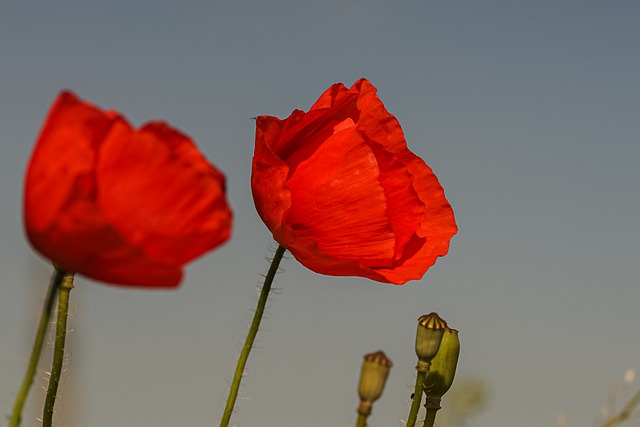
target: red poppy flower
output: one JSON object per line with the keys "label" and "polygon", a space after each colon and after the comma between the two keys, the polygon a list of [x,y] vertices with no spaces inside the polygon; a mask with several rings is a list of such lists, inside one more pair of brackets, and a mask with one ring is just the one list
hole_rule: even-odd
{"label": "red poppy flower", "polygon": [[296,110],[285,120],[267,116],[258,117],[252,173],[252,190],[257,211],[279,244],[288,250],[306,267],[321,274],[365,277],[382,282],[401,284],[414,279],[420,279],[437,258],[447,254],[451,237],[457,232],[453,212],[436,177],[424,161],[408,150],[400,124],[386,109],[376,94],[376,88],[364,78],[348,89],[343,84],[336,84],[329,88],[307,112]]}
{"label": "red poppy flower", "polygon": [[198,150],[190,138],[163,122],[151,122],[136,130],[116,111],[103,111],[67,92],[62,92],[54,103],[35,146],[26,175],[24,213],[26,231],[33,247],[64,269],[112,284],[151,287],[177,287],[180,281],[184,264],[221,244],[229,238],[232,214],[226,200],[224,175],[209,163]]}

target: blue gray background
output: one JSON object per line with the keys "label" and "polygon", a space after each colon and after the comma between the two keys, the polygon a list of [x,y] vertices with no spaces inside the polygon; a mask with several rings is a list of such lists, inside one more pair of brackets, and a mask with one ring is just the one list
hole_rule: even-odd
{"label": "blue gray background", "polygon": [[[35,139],[52,100],[63,87],[102,107],[120,110],[136,125],[162,118],[191,135],[209,159],[226,173],[235,219],[233,240],[189,266],[183,286],[176,292],[129,290],[78,278],[72,297],[70,352],[56,418],[58,425],[77,427],[218,425],[236,358],[257,300],[256,289],[275,245],[254,210],[249,186],[255,115],[287,116],[294,108],[307,109],[330,84],[368,77],[379,89],[379,95],[403,126],[409,146],[435,170],[455,211],[460,230],[447,257],[440,259],[422,280],[398,287],[355,278],[323,277],[310,272],[290,258],[286,260],[245,377],[234,423],[239,426],[349,426],[355,424],[356,386],[362,355],[382,348],[395,363],[383,399],[376,404],[370,425],[400,426],[407,414],[415,363],[413,344],[417,316],[435,310],[460,332],[463,347],[457,376],[482,378],[490,389],[489,407],[470,424],[476,427],[555,425],[560,417],[569,426],[596,426],[603,405],[622,402],[626,391],[611,386],[622,382],[623,372],[640,364],[639,255],[640,161],[640,0],[430,1],[327,0],[323,1],[58,1],[54,2],[4,1],[0,12],[0,414],[9,413],[27,361],[50,271],[50,265],[30,248],[23,233],[21,215],[23,173]],[[48,346],[23,426],[38,426],[51,351]]]}

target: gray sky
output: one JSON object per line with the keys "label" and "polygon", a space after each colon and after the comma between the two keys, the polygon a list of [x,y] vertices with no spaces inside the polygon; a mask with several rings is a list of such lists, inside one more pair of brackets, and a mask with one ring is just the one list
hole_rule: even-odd
{"label": "gray sky", "polygon": [[[240,342],[243,340],[257,299],[256,287],[274,245],[253,207],[249,184],[255,115],[287,116],[294,108],[307,109],[330,84],[368,77],[377,88],[387,108],[401,121],[410,148],[435,170],[457,217],[460,230],[447,257],[440,259],[422,280],[399,287],[356,278],[319,277],[289,258],[278,281],[241,393],[234,421],[239,426],[351,426],[355,422],[356,384],[363,354],[382,349],[396,363],[369,425],[401,426],[407,416],[416,357],[413,348],[416,321],[421,314],[436,311],[459,330],[462,344],[458,378],[482,377],[492,391],[488,409],[471,424],[475,427],[554,426],[559,414],[566,414],[567,426],[593,426],[614,385],[628,368],[640,368],[640,1],[109,1],[5,2],[0,6],[0,413],[8,415],[26,363],[51,267],[27,243],[21,225],[23,170],[51,101],[65,87],[99,106],[120,110],[137,126],[151,119],[165,119],[194,138],[212,163],[227,173],[229,198],[235,213],[234,238],[228,244],[188,267],[186,279],[176,293],[119,289],[79,277],[72,293],[71,350],[57,419],[64,427],[218,425]],[[38,426],[51,348],[48,349],[32,396],[24,427]],[[626,391],[614,387],[614,396],[620,405]]]}

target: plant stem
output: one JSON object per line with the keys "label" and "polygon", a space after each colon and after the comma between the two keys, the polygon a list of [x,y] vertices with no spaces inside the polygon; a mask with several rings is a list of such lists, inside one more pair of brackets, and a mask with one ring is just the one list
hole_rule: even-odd
{"label": "plant stem", "polygon": [[359,413],[358,416],[357,420],[356,427],[366,427],[367,425],[366,421],[367,421],[368,416],[367,414]]}
{"label": "plant stem", "polygon": [[424,383],[426,376],[427,372],[419,370],[417,374],[415,387],[413,399],[409,415],[406,423],[406,427],[414,427],[416,422],[417,417],[424,391]]}
{"label": "plant stem", "polygon": [[424,427],[433,427],[435,422],[436,415],[437,409],[427,409],[425,420],[423,426]]}
{"label": "plant stem", "polygon": [[69,298],[70,291],[74,287],[73,283],[74,275],[71,273],[65,273],[59,287],[58,308],[56,332],[53,360],[49,383],[47,391],[43,413],[43,427],[51,427],[56,397],[63,364],[65,340],[66,339]]}
{"label": "plant stem", "polygon": [[633,411],[640,402],[640,391],[638,391],[627,403],[621,411],[613,416],[608,420],[604,423],[602,427],[613,427],[618,425],[627,420],[631,415]]}
{"label": "plant stem", "polygon": [[39,360],[51,317],[52,310],[56,295],[64,274],[61,270],[55,269],[51,279],[49,288],[42,312],[26,373],[19,391],[17,395],[9,425],[9,427],[18,427],[21,422],[23,409],[37,370]]}
{"label": "plant stem", "polygon": [[424,422],[423,427],[434,427],[437,410],[441,409],[440,402],[441,404],[441,396],[429,396],[429,392],[427,390],[427,397],[426,402],[424,406],[426,410],[426,414]]}
{"label": "plant stem", "polygon": [[270,290],[279,265],[283,257],[285,250],[282,246],[278,246],[273,258],[268,272],[262,287],[258,302],[250,328],[238,360],[231,386],[225,409],[221,420],[220,427],[228,427],[237,397],[244,370],[262,319]]}

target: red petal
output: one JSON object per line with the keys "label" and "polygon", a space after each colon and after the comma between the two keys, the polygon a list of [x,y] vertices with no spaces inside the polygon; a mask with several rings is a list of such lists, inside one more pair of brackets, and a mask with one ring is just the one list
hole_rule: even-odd
{"label": "red petal", "polygon": [[86,185],[88,179],[81,180],[85,185],[78,185],[78,177],[92,175],[95,160],[96,148],[114,123],[121,120],[119,116],[112,114],[107,115],[89,104],[82,102],[70,92],[62,92],[53,105],[34,149],[27,172],[25,186],[25,218],[27,230],[42,230],[52,223],[69,198],[90,196],[94,190],[91,185]]}
{"label": "red petal", "polygon": [[317,241],[319,249],[337,258],[356,259],[364,265],[390,265],[394,254],[395,239],[386,213],[387,207],[384,191],[379,182],[379,173],[373,153],[360,137],[353,122],[349,120],[340,124],[331,138],[326,138],[315,153],[299,166],[288,182],[291,193],[291,207],[286,218],[287,226],[302,236],[309,237]]}
{"label": "red petal", "polygon": [[163,123],[151,123],[135,133],[126,126],[115,126],[101,147],[97,169],[99,195],[97,205],[107,218],[133,245],[142,247],[149,257],[171,264],[183,264],[225,241],[229,235],[230,211],[226,205],[223,175],[207,162],[197,150],[190,139]]}
{"label": "red petal", "polygon": [[400,284],[413,279],[419,279],[438,257],[447,254],[450,239],[457,230],[452,211],[435,176],[423,161],[408,150],[400,124],[386,109],[377,96],[375,87],[362,78],[348,89],[342,83],[331,86],[306,113],[297,110],[288,118],[282,121],[272,117],[262,117],[257,120],[256,147],[253,164],[252,187],[256,208],[277,241],[286,248],[304,265],[317,272],[332,275],[356,275],[384,282]]}
{"label": "red petal", "polygon": [[33,246],[46,256],[67,270],[110,283],[126,285],[156,287],[176,287],[181,280],[183,264],[226,240],[229,235],[231,213],[225,201],[224,176],[206,161],[187,137],[162,123],[152,123],[136,132],[118,113],[102,111],[64,91],[54,103],[35,148],[28,169],[25,186],[25,227]]}

